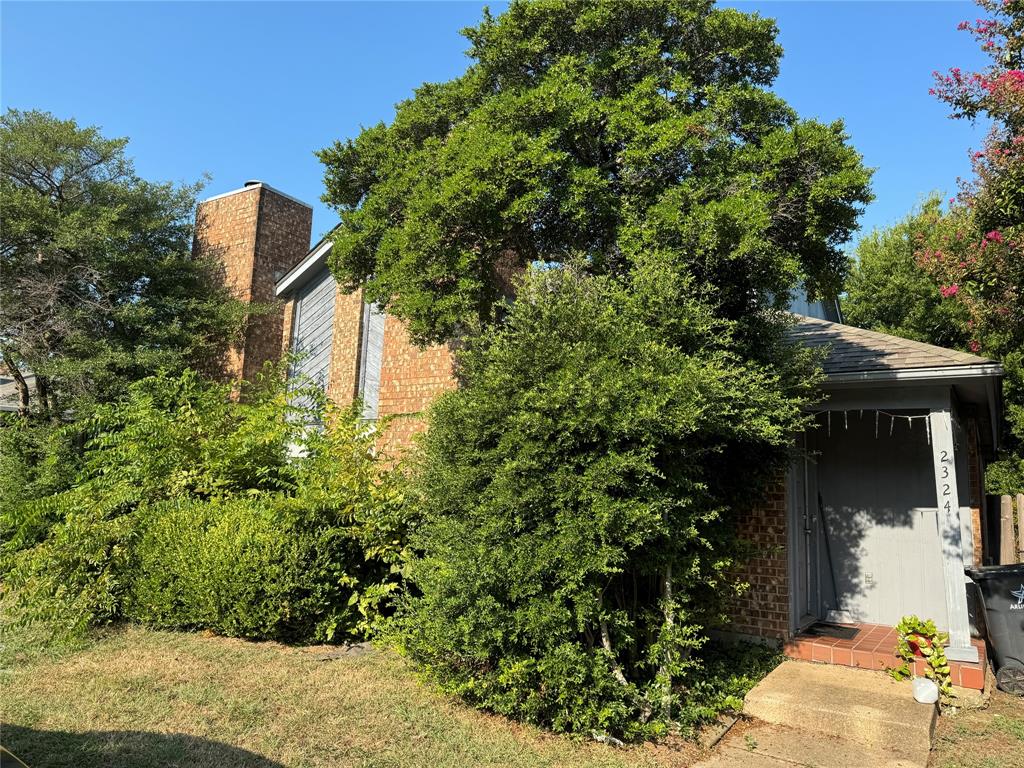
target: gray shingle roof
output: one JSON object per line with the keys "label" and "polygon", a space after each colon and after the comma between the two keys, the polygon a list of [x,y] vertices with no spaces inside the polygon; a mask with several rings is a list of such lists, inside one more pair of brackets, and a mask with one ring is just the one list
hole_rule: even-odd
{"label": "gray shingle roof", "polygon": [[819,319],[798,316],[798,322],[790,332],[792,337],[812,347],[829,346],[830,350],[823,365],[827,376],[875,371],[890,371],[927,368],[943,368],[992,364],[990,360],[971,354]]}

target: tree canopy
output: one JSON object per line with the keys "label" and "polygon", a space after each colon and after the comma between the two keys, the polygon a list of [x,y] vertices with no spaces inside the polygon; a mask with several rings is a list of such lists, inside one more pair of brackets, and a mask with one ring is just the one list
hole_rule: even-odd
{"label": "tree canopy", "polygon": [[482,706],[561,730],[635,737],[690,727],[701,715],[702,649],[709,628],[723,621],[724,600],[741,589],[735,569],[745,553],[734,524],[752,489],[785,467],[817,381],[814,357],[786,339],[789,293],[802,280],[812,295],[837,293],[849,266],[842,250],[869,195],[869,174],[838,124],[803,121],[770,89],[781,54],[772,20],[691,0],[518,2],[466,32],[473,62],[463,77],[423,87],[398,107],[395,120],[323,151],[328,200],[342,214],[330,259],[336,276],[407,323],[415,340],[425,343],[457,339],[459,388],[443,395],[432,409],[410,496],[417,522],[408,574],[412,585],[391,628],[408,654],[444,687]]}
{"label": "tree canopy", "polygon": [[4,222],[0,245],[0,344],[4,363],[19,379],[25,369],[36,374],[36,392],[21,387],[22,411],[55,415],[88,402],[108,400],[120,395],[127,384],[162,368],[173,370],[212,364],[240,328],[245,308],[220,286],[212,264],[191,258],[192,219],[198,187],[148,182],[138,177],[126,152],[127,139],[106,139],[96,127],[80,128],[74,120],[61,120],[46,112],[9,110],[0,119],[0,217]]}
{"label": "tree canopy", "polygon": [[969,313],[960,303],[947,300],[918,260],[920,252],[929,247],[936,248],[956,229],[957,223],[943,213],[941,198],[933,195],[902,221],[890,227],[873,231],[859,241],[842,303],[845,320],[853,325],[940,346],[967,349],[971,337],[967,323]]}
{"label": "tree canopy", "polygon": [[326,201],[341,214],[329,263],[345,286],[365,285],[366,296],[407,322],[414,340],[427,343],[450,339],[499,316],[515,275],[532,262],[573,263],[594,274],[621,274],[652,254],[668,255],[678,263],[696,293],[715,304],[721,317],[741,318],[766,305],[785,306],[791,288],[802,279],[812,294],[837,294],[848,268],[841,246],[855,229],[858,212],[869,199],[869,172],[847,142],[842,124],[804,121],[770,89],[782,53],[772,19],[713,6],[711,0],[542,0],[514,3],[498,18],[486,13],[478,26],[464,30],[472,63],[464,75],[443,84],[425,84],[398,106],[393,123],[373,126],[318,153],[325,166]]}

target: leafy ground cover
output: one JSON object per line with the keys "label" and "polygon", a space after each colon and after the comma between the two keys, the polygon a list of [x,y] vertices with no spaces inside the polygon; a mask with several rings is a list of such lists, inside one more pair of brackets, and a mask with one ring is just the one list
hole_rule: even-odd
{"label": "leafy ground cover", "polygon": [[316,768],[321,767],[397,768],[482,766],[592,768],[687,766],[697,759],[699,750],[687,742],[619,748],[552,735],[468,708],[421,685],[403,659],[385,650],[327,661],[319,659],[334,647],[298,648],[271,642],[257,643],[219,637],[129,627],[109,632],[76,649],[40,650],[20,635],[4,638],[1,742],[34,768],[134,768],[186,766],[193,768]]}

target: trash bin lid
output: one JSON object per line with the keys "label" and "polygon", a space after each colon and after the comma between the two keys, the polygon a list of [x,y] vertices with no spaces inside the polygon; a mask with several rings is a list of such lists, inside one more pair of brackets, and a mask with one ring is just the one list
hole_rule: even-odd
{"label": "trash bin lid", "polygon": [[1024,578],[1024,563],[1014,564],[992,566],[987,566],[979,568],[965,568],[965,573],[972,579],[976,581],[986,580],[996,578],[1019,576]]}

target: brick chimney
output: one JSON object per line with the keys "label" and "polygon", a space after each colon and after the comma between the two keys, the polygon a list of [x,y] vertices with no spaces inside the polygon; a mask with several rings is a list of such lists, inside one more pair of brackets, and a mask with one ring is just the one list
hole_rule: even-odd
{"label": "brick chimney", "polygon": [[309,251],[312,222],[312,207],[258,181],[249,181],[240,189],[207,199],[198,205],[193,250],[194,256],[213,258],[222,265],[224,282],[242,301],[277,304],[273,312],[252,319],[242,342],[230,350],[224,362],[223,373],[228,379],[253,378],[267,360],[277,360],[281,354],[284,323],[284,306],[276,301],[274,291],[277,280],[300,261]]}

